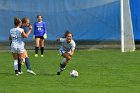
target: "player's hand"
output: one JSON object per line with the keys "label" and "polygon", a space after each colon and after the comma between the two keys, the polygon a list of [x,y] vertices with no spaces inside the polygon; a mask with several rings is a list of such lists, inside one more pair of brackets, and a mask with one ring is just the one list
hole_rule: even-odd
{"label": "player's hand", "polygon": [[30,24],[29,29],[32,30],[32,26]]}
{"label": "player's hand", "polygon": [[47,34],[46,33],[43,35],[44,39],[47,39]]}
{"label": "player's hand", "polygon": [[60,38],[57,38],[56,41],[59,42],[60,42]]}

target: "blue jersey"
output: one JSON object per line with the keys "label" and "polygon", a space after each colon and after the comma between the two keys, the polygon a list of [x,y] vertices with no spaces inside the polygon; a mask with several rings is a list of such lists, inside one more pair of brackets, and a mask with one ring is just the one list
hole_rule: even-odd
{"label": "blue jersey", "polygon": [[[22,28],[26,34],[28,32],[28,28],[22,25],[20,28]],[[26,41],[26,38],[22,37],[24,42]]]}
{"label": "blue jersey", "polygon": [[26,27],[22,25],[20,28],[22,28],[26,34],[28,32],[27,27]]}
{"label": "blue jersey", "polygon": [[43,22],[35,22],[34,25],[34,35],[37,36],[42,36],[46,33],[47,35],[46,27],[46,23],[42,21]]}

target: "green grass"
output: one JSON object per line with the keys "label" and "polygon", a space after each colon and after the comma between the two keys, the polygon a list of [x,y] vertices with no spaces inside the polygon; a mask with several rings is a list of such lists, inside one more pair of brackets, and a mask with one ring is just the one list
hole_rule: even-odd
{"label": "green grass", "polygon": [[[45,53],[44,58],[39,57],[37,58],[34,57],[34,51],[28,51],[30,58],[32,70],[36,72],[37,74],[36,76],[28,74],[26,71],[26,67],[22,65],[22,69],[24,73],[24,74],[19,76],[15,76],[13,68],[13,60],[11,54],[8,52],[0,52],[0,93],[139,93],[140,89],[140,50],[135,51],[137,52],[121,53],[120,50],[77,50],[74,55],[72,59],[67,66],[65,71],[59,76],[56,75],[57,70],[62,59],[63,58],[59,55],[57,50],[46,50]],[[77,78],[73,78],[69,76],[69,72],[74,69],[75,69],[79,72],[79,76]]]}

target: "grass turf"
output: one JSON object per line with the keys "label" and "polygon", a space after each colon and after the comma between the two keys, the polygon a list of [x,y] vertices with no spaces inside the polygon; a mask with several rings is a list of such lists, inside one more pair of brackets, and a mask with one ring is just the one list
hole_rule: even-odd
{"label": "grass turf", "polygon": [[[29,74],[26,70],[26,66],[22,66],[22,70],[24,74],[19,76],[15,76],[13,68],[13,60],[11,54],[8,52],[0,52],[0,93],[139,93],[140,89],[140,56],[140,52],[138,49],[136,52],[122,53],[121,54],[120,50],[77,50],[71,61],[68,64],[65,71],[59,76],[56,75],[57,70],[62,59],[63,58],[59,55],[57,50],[45,50],[45,53],[43,58],[40,57],[36,58],[34,56],[34,51],[28,51],[29,57],[30,57],[31,65],[32,70],[36,72],[36,76]],[[77,78],[73,78],[69,76],[69,72],[74,69],[75,69],[79,72],[79,76]]]}

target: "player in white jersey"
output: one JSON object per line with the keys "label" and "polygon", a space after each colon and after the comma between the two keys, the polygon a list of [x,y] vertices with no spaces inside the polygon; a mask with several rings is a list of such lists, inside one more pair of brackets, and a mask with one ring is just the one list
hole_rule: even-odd
{"label": "player in white jersey", "polygon": [[22,41],[22,37],[27,38],[31,32],[33,30],[29,30],[26,34],[22,28],[20,28],[20,27],[22,23],[20,19],[15,17],[14,19],[14,23],[15,27],[11,29],[10,30],[10,39],[12,40],[11,45],[11,51],[13,56],[14,62],[14,66],[15,74],[18,75],[18,56],[23,62],[25,60],[25,56],[24,51],[25,51],[24,46],[24,42]]}
{"label": "player in white jersey", "polygon": [[64,57],[62,61],[58,70],[57,75],[61,75],[60,74],[65,68],[67,64],[70,60],[74,53],[76,45],[74,41],[73,39],[72,41],[72,33],[68,31],[66,31],[65,36],[64,38],[57,38],[57,42],[61,42],[62,44],[62,45],[59,50],[60,55]]}

